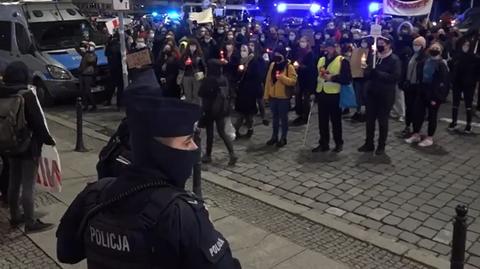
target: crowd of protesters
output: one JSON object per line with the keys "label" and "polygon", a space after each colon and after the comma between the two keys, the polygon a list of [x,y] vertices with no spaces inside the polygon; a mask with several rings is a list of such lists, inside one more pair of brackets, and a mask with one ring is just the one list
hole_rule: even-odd
{"label": "crowd of protesters", "polygon": [[[479,33],[475,31],[463,35],[456,29],[447,24],[436,26],[420,22],[382,22],[382,35],[374,45],[374,39],[369,34],[371,22],[358,19],[347,21],[338,20],[292,28],[286,25],[269,25],[258,23],[232,24],[220,19],[211,24],[200,25],[189,23],[172,26],[152,22],[140,24],[127,31],[126,43],[129,51],[150,49],[156,76],[165,96],[184,99],[189,102],[203,105],[204,120],[208,135],[205,162],[210,162],[213,139],[213,122],[231,154],[230,164],[234,164],[236,159],[230,139],[224,131],[230,120],[229,116],[235,111],[234,129],[236,139],[251,138],[254,134],[254,121],[257,114],[261,117],[262,123],[267,126],[271,123],[265,118],[265,103],[271,108],[272,122],[272,135],[266,145],[282,147],[287,144],[289,121],[288,112],[294,110],[298,117],[289,124],[297,126],[307,124],[314,101],[318,106],[320,144],[312,152],[324,152],[330,150],[330,125],[335,145],[333,152],[341,152],[343,148],[342,118],[349,117],[354,122],[366,122],[366,141],[358,150],[362,152],[374,152],[379,155],[384,153],[388,135],[389,119],[394,118],[406,124],[402,133],[407,143],[417,143],[421,147],[432,146],[437,125],[439,108],[445,101],[451,89],[453,93],[452,120],[449,129],[456,129],[460,100],[465,102],[467,122],[464,132],[469,134],[472,129],[473,102],[479,67],[478,45]],[[114,84],[119,90],[122,85],[118,34],[114,34],[107,46],[107,54],[112,72],[117,74]],[[354,88],[357,103],[352,115],[349,110],[340,108],[340,94],[343,88],[350,85]],[[378,143],[375,147],[374,139],[377,122],[379,131]],[[229,104],[220,110],[217,103],[224,99]],[[428,121],[426,136],[421,133],[424,121]]]}

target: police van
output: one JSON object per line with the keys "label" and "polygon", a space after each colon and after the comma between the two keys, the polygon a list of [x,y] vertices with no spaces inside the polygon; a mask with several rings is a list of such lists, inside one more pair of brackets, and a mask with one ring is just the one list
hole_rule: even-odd
{"label": "police van", "polygon": [[52,106],[55,100],[74,97],[79,95],[78,69],[81,61],[81,56],[77,53],[76,49],[86,37],[97,45],[96,52],[98,59],[98,73],[97,82],[91,91],[95,93],[104,92],[108,77],[108,71],[107,60],[105,56],[105,43],[107,38],[94,29],[76,6],[68,2],[46,1],[32,1],[6,2],[0,3],[0,75],[9,63],[15,61],[23,61],[30,69],[34,84],[37,89],[37,93],[41,103],[46,106]]}

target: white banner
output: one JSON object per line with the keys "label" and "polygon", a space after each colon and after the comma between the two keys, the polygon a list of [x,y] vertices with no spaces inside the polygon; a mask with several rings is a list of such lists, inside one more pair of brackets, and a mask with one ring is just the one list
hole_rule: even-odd
{"label": "white banner", "polygon": [[213,15],[212,8],[208,8],[200,12],[193,12],[189,14],[189,19],[192,21],[197,21],[198,25],[199,24],[213,23]]}
{"label": "white banner", "polygon": [[429,14],[432,8],[433,0],[419,0],[413,1],[389,0],[383,0],[383,13],[388,14],[402,16],[416,16],[425,15]]}

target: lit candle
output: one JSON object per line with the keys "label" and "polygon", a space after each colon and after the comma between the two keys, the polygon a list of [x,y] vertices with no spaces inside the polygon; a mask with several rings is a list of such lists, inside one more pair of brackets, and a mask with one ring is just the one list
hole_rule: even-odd
{"label": "lit candle", "polygon": [[366,62],[367,58],[365,53],[363,54],[362,55],[361,60],[361,64],[364,65],[366,65]]}
{"label": "lit candle", "polygon": [[186,65],[191,65],[192,63],[192,61],[190,57],[188,57],[185,62]]}
{"label": "lit candle", "polygon": [[297,62],[296,60],[293,64],[295,68],[298,68],[299,66],[298,60]]}
{"label": "lit candle", "polygon": [[276,73],[276,79],[277,77],[277,80],[280,75],[280,71],[277,70]]}
{"label": "lit candle", "polygon": [[240,71],[244,71],[245,67],[243,64],[241,66],[240,64],[238,68],[239,70]]}

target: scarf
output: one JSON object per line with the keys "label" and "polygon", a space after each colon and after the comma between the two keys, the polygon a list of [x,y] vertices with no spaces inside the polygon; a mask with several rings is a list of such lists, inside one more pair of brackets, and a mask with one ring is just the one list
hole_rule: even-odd
{"label": "scarf", "polygon": [[427,59],[424,66],[423,75],[423,83],[427,83],[428,84],[432,82],[433,80],[434,75],[441,60],[441,55],[439,60],[437,57]]}
{"label": "scarf", "polygon": [[275,63],[272,69],[271,76],[271,78],[274,85],[277,81],[276,75],[277,71],[280,73],[282,73],[285,69],[287,64],[287,60],[282,61],[284,62],[279,63]]}
{"label": "scarf", "polygon": [[297,59],[300,63],[303,63],[304,61],[304,59],[309,53],[311,51],[306,48],[305,49],[299,48],[298,52]]}

